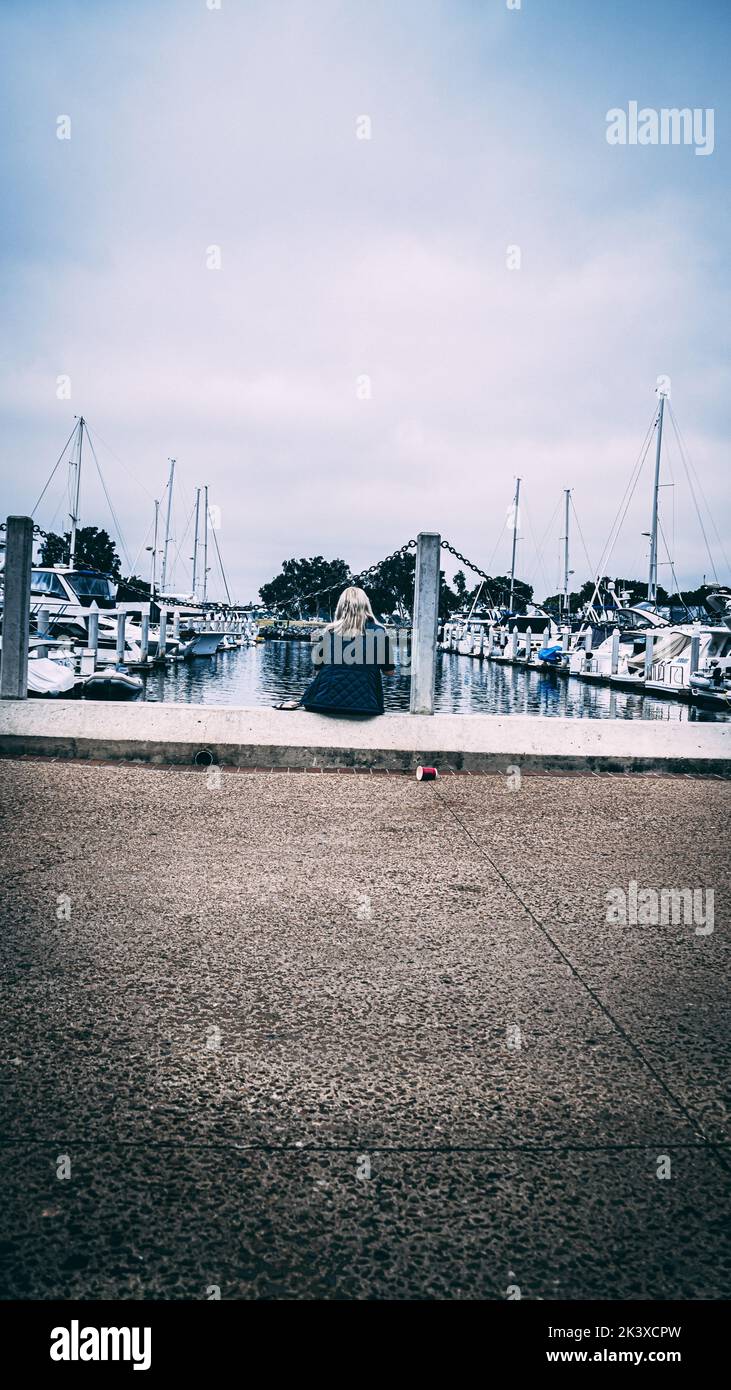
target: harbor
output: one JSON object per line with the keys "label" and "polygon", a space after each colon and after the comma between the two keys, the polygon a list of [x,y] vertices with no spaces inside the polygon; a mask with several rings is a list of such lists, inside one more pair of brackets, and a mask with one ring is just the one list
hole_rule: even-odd
{"label": "harbor", "polygon": [[0,932],[3,1202],[0,1206],[0,1304],[30,1380],[85,1367],[205,1381],[256,1337],[268,1305],[364,1305],[369,1323],[472,1304],[483,1356],[536,1379],[548,1362],[682,1363],[698,1383],[724,1362],[731,1277],[731,1131],[729,979],[731,780],[731,530],[725,241],[729,6],[413,0],[379,4],[203,0],[130,6],[7,2],[0,9],[6,99],[3,461],[0,473]]}
{"label": "harbor", "polygon": [[[189,592],[174,592],[174,570],[188,527],[174,552],[172,528],[176,459],[169,459],[163,524],[160,501],[154,503],[148,582],[78,564],[80,549],[113,557],[116,549],[106,533],[80,526],[82,463],[85,439],[107,494],[89,424],[81,415],[41,494],[41,500],[62,462],[67,459],[70,529],[65,538],[46,531],[31,517],[2,522],[2,593],[8,556],[22,574],[22,608],[28,623],[27,694],[39,698],[211,702],[262,705],[299,696],[309,674],[307,650],[327,623],[338,588],[363,582],[370,587],[397,656],[385,708],[409,709],[416,606],[416,564],[429,568],[433,585],[435,660],[426,712],[495,713],[517,712],[589,718],[691,718],[691,711],[665,714],[665,702],[691,707],[693,718],[724,720],[731,714],[731,588],[721,582],[686,450],[664,378],[658,378],[657,403],[594,575],[577,595],[571,592],[573,534],[577,529],[589,563],[571,487],[562,492],[563,589],[540,605],[518,571],[522,478],[516,478],[510,514],[512,538],[509,576],[496,578],[439,534],[425,533],[355,576],[341,561],[285,561],[281,576],[260,587],[259,602],[233,602],[206,485],[197,485],[189,523],[193,530]],[[664,433],[670,420],[715,580],[687,596],[680,588],[660,516]],[[647,590],[640,596],[634,583],[610,578],[605,571],[654,442]],[[226,598],[214,600],[209,591],[209,533]],[[677,592],[669,596],[658,583],[662,541]],[[520,672],[516,679],[466,672],[463,661]],[[1,676],[5,696],[24,693],[22,678]],[[333,580],[308,590],[307,574],[323,579],[329,568]],[[458,563],[452,591],[440,566]],[[560,691],[562,682],[584,685],[582,695]],[[469,591],[465,571],[477,582]],[[60,553],[65,562],[46,563]]]}

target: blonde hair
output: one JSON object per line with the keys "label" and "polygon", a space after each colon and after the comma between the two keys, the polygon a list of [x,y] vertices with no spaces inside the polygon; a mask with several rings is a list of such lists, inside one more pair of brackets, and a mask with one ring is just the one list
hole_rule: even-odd
{"label": "blonde hair", "polygon": [[328,630],[335,632],[347,637],[363,635],[368,620],[375,622],[375,617],[369,599],[363,590],[355,586],[350,586],[341,593],[336,608],[334,621],[328,625]]}

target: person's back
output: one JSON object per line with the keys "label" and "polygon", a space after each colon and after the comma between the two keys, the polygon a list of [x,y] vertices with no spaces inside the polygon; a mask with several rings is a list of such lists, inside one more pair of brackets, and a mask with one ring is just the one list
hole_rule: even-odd
{"label": "person's back", "polygon": [[358,634],[347,634],[333,625],[317,636],[313,646],[313,662],[317,668],[317,674],[302,698],[302,704],[307,710],[322,711],[335,711],[354,714],[378,714],[384,712],[384,703],[381,671],[393,669],[390,641],[384,628],[372,620],[367,620],[363,632]]}
{"label": "person's back", "polygon": [[394,670],[391,641],[384,627],[376,622],[368,597],[362,589],[352,586],[342,592],[338,601],[334,621],[313,638],[313,661],[317,673],[300,700],[284,702],[281,708],[303,707],[310,711],[365,715],[375,715],[385,712],[381,672]]}

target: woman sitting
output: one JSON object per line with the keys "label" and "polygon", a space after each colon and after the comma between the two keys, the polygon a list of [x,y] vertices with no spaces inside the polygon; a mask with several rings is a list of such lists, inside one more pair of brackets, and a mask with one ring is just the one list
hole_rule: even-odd
{"label": "woman sitting", "polygon": [[313,664],[318,668],[317,673],[299,701],[286,701],[276,707],[284,709],[304,708],[314,712],[335,712],[341,714],[376,715],[385,712],[381,672],[392,673],[394,669],[392,642],[385,629],[376,622],[369,599],[362,589],[352,586],[343,591],[338,601],[334,620],[324,631],[317,634],[313,642]]}

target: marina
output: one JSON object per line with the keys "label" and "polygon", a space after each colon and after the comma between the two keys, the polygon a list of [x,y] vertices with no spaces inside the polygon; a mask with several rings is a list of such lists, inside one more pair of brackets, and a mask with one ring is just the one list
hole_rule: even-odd
{"label": "marina", "polygon": [[[497,581],[438,535],[425,533],[348,583],[367,583],[394,562],[404,565],[414,550],[424,575],[424,595],[435,631],[421,643],[430,678],[415,697],[411,680],[418,594],[379,616],[397,649],[396,670],[386,681],[385,710],[536,715],[609,719],[727,719],[731,710],[731,589],[721,585],[667,388],[660,384],[655,409],[596,572],[580,602],[570,593],[572,528],[581,532],[570,487],[563,491],[563,584],[551,607],[535,603],[519,575],[521,477],[516,478],[511,506],[512,534],[510,576]],[[173,513],[176,459],[169,459],[162,530],[160,501],[154,502],[149,582],[119,578],[79,563],[82,458],[86,439],[106,492],[89,426],[81,415],[43,491],[68,453],[70,528],[64,563],[43,560],[65,546],[31,519],[15,544],[15,563],[25,567],[31,557],[26,693],[37,698],[213,702],[254,707],[299,698],[311,674],[309,646],[332,612],[333,586],[266,601],[277,585],[261,586],[261,602],[243,606],[232,602],[206,485],[196,487],[189,523],[193,530],[189,591],[174,592]],[[661,539],[673,578],[677,579],[660,518],[664,428],[670,419],[715,578],[693,605],[678,591],[673,602],[662,604],[658,576]],[[655,445],[650,514],[648,579],[644,599],[605,572],[653,441]],[[468,608],[449,610],[441,563],[452,556],[478,579]],[[226,600],[212,598],[209,587],[209,533],[212,538]],[[6,538],[18,518],[0,526]],[[12,678],[3,693],[15,691]]]}
{"label": "marina", "polygon": [[443,0],[89,4],[11,0],[0,6],[5,102],[4,462],[0,495],[0,1036],[3,1094],[0,1296],[23,1371],[42,1384],[50,1362],[203,1380],[240,1350],[260,1303],[366,1303],[368,1322],[414,1301],[436,1322],[444,1304],[467,1302],[478,1311],[481,1352],[536,1380],[547,1362],[680,1362],[699,1385],[725,1361],[731,1272],[729,929],[731,918],[731,520],[725,230],[731,157],[727,131],[731,5]]}

